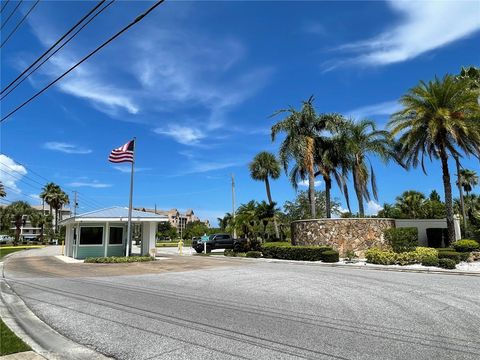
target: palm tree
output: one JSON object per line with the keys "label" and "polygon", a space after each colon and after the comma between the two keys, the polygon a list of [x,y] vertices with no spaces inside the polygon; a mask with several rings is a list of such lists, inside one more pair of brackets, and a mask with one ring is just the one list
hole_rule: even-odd
{"label": "palm tree", "polygon": [[257,219],[257,210],[256,212],[257,205],[257,201],[252,200],[247,203],[240,205],[236,212],[235,223],[236,227],[238,225],[242,230],[246,238],[249,238],[249,235],[254,233]]}
{"label": "palm tree", "polygon": [[422,217],[426,198],[424,194],[420,192],[412,190],[404,192],[396,198],[396,206],[407,218],[411,218],[416,219]]}
{"label": "palm tree", "polygon": [[27,216],[31,215],[33,213],[33,209],[31,207],[27,202],[21,201],[15,201],[6,207],[6,212],[9,223],[13,222],[16,228],[15,232],[15,236],[14,245],[18,244],[20,238],[21,230],[22,226],[23,226]]}
{"label": "palm tree", "polygon": [[374,170],[368,154],[377,155],[385,162],[394,157],[393,150],[393,144],[387,131],[381,130],[377,130],[374,122],[370,120],[364,120],[357,122],[349,119],[341,131],[339,140],[345,144],[345,152],[350,158],[350,163],[354,186],[359,206],[359,214],[362,218],[365,214],[363,201],[371,201],[371,195],[368,185],[369,181],[374,200],[378,200],[377,188]]}
{"label": "palm tree", "polygon": [[464,190],[468,196],[471,191],[472,191],[473,187],[479,184],[479,178],[474,170],[465,169],[461,169],[459,172],[460,176],[459,177],[459,181]]}
{"label": "palm tree", "polygon": [[315,158],[315,163],[318,170],[315,174],[315,176],[321,175],[325,183],[325,203],[326,207],[325,212],[327,218],[331,218],[331,198],[332,178],[335,179],[341,192],[344,194],[348,209],[351,213],[347,184],[348,173],[350,166],[350,160],[347,153],[343,147],[344,143],[337,137],[316,137]]}
{"label": "palm tree", "polygon": [[480,128],[478,124],[478,117],[480,109],[475,93],[467,89],[463,83],[456,81],[454,77],[447,75],[442,79],[437,78],[427,83],[422,81],[403,96],[400,101],[403,106],[402,110],[394,114],[389,124],[393,136],[400,135],[399,140],[400,146],[399,153],[405,161],[406,165],[416,167],[420,164],[425,173],[424,161],[426,156],[441,160],[445,198],[448,238],[450,243],[455,240],[451,182],[448,162],[449,156],[461,156],[459,150],[468,155],[480,156]]}
{"label": "palm tree", "polygon": [[275,208],[276,204],[275,202],[269,203],[262,201],[261,203],[257,204],[257,206],[255,210],[255,214],[258,220],[262,223],[263,227],[263,234],[262,238],[264,242],[266,239],[266,229],[268,224],[270,220],[275,220],[275,217],[277,209]]}
{"label": "palm tree", "polygon": [[232,214],[227,212],[222,218],[217,218],[219,225],[219,226],[222,230],[226,230],[226,228],[230,225],[231,225],[233,218]]}
{"label": "palm tree", "polygon": [[6,193],[2,182],[0,182],[0,198],[2,198],[6,197]]}
{"label": "palm tree", "polygon": [[55,225],[54,229],[56,233],[58,230],[58,224],[59,220],[58,211],[61,210],[64,205],[69,203],[69,198],[67,194],[60,188],[60,186],[51,182],[46,184],[42,190],[40,194],[40,198],[48,204],[50,208],[50,215],[52,215],[52,209],[56,210],[55,211]]}
{"label": "palm tree", "polygon": [[[275,112],[271,117],[286,113],[286,117],[271,127],[271,137],[274,142],[278,134],[285,133],[286,135],[280,146],[279,157],[286,173],[288,172],[289,163],[294,160],[300,170],[297,174],[301,174],[303,180],[308,179],[310,210],[312,218],[316,218],[315,201],[315,163],[314,159],[315,145],[315,138],[325,127],[325,121],[318,117],[313,106],[314,98],[312,95],[308,100],[304,101],[301,110],[299,111],[292,107]],[[296,189],[297,185],[295,177],[290,174],[290,178],[293,179],[292,184]]]}
{"label": "palm tree", "polygon": [[[275,204],[272,199],[269,181],[269,178],[276,179],[280,178],[280,166],[274,154],[264,151],[257,154],[249,165],[250,173],[252,179],[265,182],[266,191],[268,200],[270,205]],[[277,240],[279,237],[279,232],[277,222],[274,217],[274,225],[275,233]]]}

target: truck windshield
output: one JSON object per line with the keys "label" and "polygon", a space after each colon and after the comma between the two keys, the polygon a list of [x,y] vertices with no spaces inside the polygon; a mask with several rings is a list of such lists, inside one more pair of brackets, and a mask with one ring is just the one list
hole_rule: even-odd
{"label": "truck windshield", "polygon": [[213,240],[215,236],[216,235],[210,235],[209,238],[209,240]]}

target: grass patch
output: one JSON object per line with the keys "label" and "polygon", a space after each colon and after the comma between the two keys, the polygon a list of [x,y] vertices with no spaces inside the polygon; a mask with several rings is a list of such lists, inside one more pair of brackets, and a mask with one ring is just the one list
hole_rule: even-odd
{"label": "grass patch", "polygon": [[113,257],[89,257],[84,260],[84,263],[123,263],[144,262],[156,260],[152,257],[148,256],[139,256],[121,257],[117,257],[111,256]]}
{"label": "grass patch", "polygon": [[32,349],[19,338],[6,326],[4,322],[0,318],[0,356],[21,352],[28,351]]}
{"label": "grass patch", "polygon": [[42,248],[45,246],[38,246],[31,245],[33,246],[1,246],[0,249],[0,259],[9,254],[12,253],[19,251],[29,249]]}

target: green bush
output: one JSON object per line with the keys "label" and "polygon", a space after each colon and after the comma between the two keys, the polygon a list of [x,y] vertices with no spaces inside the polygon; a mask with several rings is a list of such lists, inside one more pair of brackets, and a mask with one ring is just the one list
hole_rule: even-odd
{"label": "green bush", "polygon": [[263,257],[268,258],[291,260],[318,261],[322,260],[322,253],[329,250],[334,250],[330,247],[324,246],[299,246],[285,245],[277,246],[271,245],[265,246],[265,243],[262,247],[262,251]]}
{"label": "green bush", "polygon": [[121,257],[117,257],[111,256],[113,257],[89,257],[84,260],[85,263],[122,263],[143,262],[151,261],[155,260],[154,257],[146,256],[139,256]]}
{"label": "green bush", "polygon": [[447,258],[441,258],[440,260],[439,258],[439,262],[438,266],[441,268],[448,269],[454,269],[456,268],[456,264],[455,260]]}
{"label": "green bush", "polygon": [[437,266],[439,265],[439,261],[438,256],[428,256],[423,258],[421,264],[424,266]]}
{"label": "green bush", "polygon": [[262,255],[262,253],[258,251],[248,251],[245,256],[251,258],[260,258]]}
{"label": "green bush", "polygon": [[394,252],[399,253],[410,251],[414,250],[418,243],[418,228],[392,228],[384,230],[384,237],[387,242],[391,247]]}
{"label": "green bush", "polygon": [[462,259],[461,253],[460,253],[453,251],[440,251],[438,255],[439,259],[450,259],[454,261],[455,261],[456,264],[460,263],[460,262]]}
{"label": "green bush", "polygon": [[335,250],[326,250],[321,253],[321,258],[323,262],[331,263],[338,262],[339,260],[339,253]]}
{"label": "green bush", "polygon": [[384,250],[376,248],[372,248],[365,251],[365,259],[366,257],[368,263],[384,265],[392,265],[396,264],[396,255],[397,254],[392,251],[388,250]]}
{"label": "green bush", "polygon": [[376,248],[369,249],[365,253],[366,260],[370,263],[384,265],[408,265],[412,264],[423,263],[424,259],[431,258],[438,258],[438,253],[436,249],[423,247],[417,247],[415,250],[406,252],[396,253],[390,250],[384,250]]}
{"label": "green bush", "polygon": [[293,245],[289,242],[266,242],[262,244],[261,243],[262,250],[263,248],[274,247],[280,247],[291,246]]}
{"label": "green bush", "polygon": [[464,240],[459,240],[453,243],[452,245],[456,252],[466,253],[479,250],[480,249],[480,245],[477,241],[473,240],[472,240],[462,239]]}
{"label": "green bush", "polygon": [[225,249],[224,252],[224,256],[235,256],[235,252],[233,250],[229,249]]}

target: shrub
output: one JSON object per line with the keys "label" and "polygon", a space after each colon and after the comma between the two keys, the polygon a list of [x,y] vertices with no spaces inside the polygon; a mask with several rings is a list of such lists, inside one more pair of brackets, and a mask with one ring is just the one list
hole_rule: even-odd
{"label": "shrub", "polygon": [[454,260],[447,258],[441,258],[440,260],[439,258],[439,264],[437,265],[441,268],[448,269],[455,269],[456,267],[456,263]]}
{"label": "shrub", "polygon": [[410,251],[414,250],[418,243],[418,228],[392,228],[384,230],[384,236],[386,241],[390,245],[394,252],[399,253]]}
{"label": "shrub", "polygon": [[323,262],[331,263],[338,262],[339,260],[339,253],[335,250],[326,250],[321,253],[321,258]]}
{"label": "shrub", "polygon": [[387,251],[376,248],[371,248],[366,251],[365,254],[368,263],[386,265],[391,265],[396,264],[396,255],[393,251],[387,250]]}
{"label": "shrub", "polygon": [[439,264],[439,260],[437,256],[427,256],[423,258],[421,264],[424,266],[438,266]]}
{"label": "shrub", "polygon": [[248,251],[245,256],[251,258],[260,258],[262,255],[262,253],[258,251]]}
{"label": "shrub", "polygon": [[235,256],[235,254],[233,250],[229,249],[225,249],[224,252],[224,256]]}
{"label": "shrub", "polygon": [[457,264],[461,261],[462,257],[461,256],[462,253],[460,253],[453,251],[439,251],[438,255],[439,259],[449,259],[453,260]]}
{"label": "shrub", "polygon": [[456,252],[466,253],[479,250],[480,249],[480,245],[477,241],[473,240],[472,240],[462,239],[464,240],[459,240],[453,243],[452,245]]}
{"label": "shrub", "polygon": [[433,258],[438,258],[438,250],[433,248],[425,247],[417,247],[414,251],[418,254],[419,262],[423,262],[423,259],[426,258],[430,258],[435,257]]}
{"label": "shrub", "polygon": [[234,246],[234,251],[237,252],[259,251],[261,251],[261,243],[257,240],[253,240],[247,239],[246,241],[237,243]]}
{"label": "shrub", "polygon": [[279,246],[269,245],[267,246],[262,246],[263,257],[268,258],[291,260],[318,261],[322,260],[322,253],[329,250],[334,250],[330,247],[324,246],[301,246],[283,245]]}
{"label": "shrub", "polygon": [[85,263],[122,263],[143,262],[156,260],[152,257],[148,256],[139,256],[121,257],[117,257],[111,256],[113,257],[89,257],[84,260]]}

